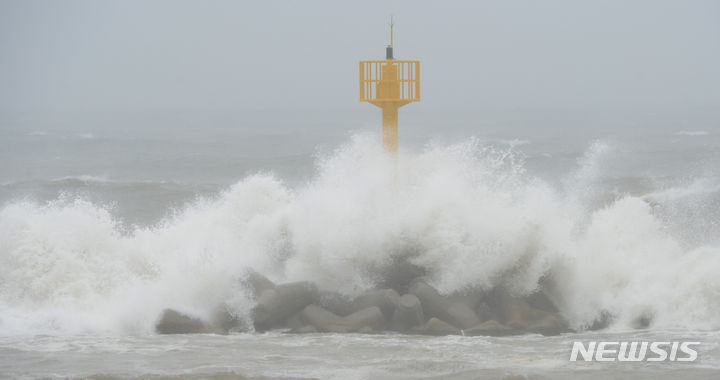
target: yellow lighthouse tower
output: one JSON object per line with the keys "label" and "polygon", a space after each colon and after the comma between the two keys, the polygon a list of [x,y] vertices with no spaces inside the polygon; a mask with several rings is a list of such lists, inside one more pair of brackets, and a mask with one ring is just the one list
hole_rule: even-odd
{"label": "yellow lighthouse tower", "polygon": [[420,66],[418,60],[396,60],[393,56],[393,24],[391,18],[390,31],[390,43],[386,48],[386,60],[379,60],[359,61],[360,101],[369,102],[381,108],[382,112],[383,138],[383,146],[389,152],[396,154],[398,149],[398,109],[411,102],[420,100]]}

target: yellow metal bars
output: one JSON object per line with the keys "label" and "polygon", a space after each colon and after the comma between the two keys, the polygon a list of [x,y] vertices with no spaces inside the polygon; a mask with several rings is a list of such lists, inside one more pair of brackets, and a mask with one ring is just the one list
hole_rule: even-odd
{"label": "yellow metal bars", "polygon": [[[388,101],[405,103],[420,100],[419,61],[409,60],[378,60],[374,61],[360,61],[359,72],[360,70],[360,100],[371,102],[383,102]],[[378,85],[391,87],[398,86],[398,91],[396,95],[394,90],[393,92],[378,93]],[[387,70],[386,65],[393,65],[395,70]],[[394,73],[387,77],[383,72]]]}

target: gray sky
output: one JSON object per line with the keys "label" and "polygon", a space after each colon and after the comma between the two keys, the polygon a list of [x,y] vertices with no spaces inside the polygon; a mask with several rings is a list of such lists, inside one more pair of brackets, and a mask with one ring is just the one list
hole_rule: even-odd
{"label": "gray sky", "polygon": [[76,112],[95,110],[304,108],[357,108],[357,60],[382,58],[388,38],[388,15],[393,13],[396,21],[396,58],[420,59],[422,67],[423,107],[553,108],[562,107],[654,108],[720,107],[720,1],[518,1],[150,1],[42,1],[0,0],[0,110],[7,116],[19,111]]}

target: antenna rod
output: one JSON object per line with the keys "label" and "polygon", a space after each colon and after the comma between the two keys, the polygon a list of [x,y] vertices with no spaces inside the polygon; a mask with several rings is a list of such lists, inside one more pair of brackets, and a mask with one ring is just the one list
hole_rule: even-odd
{"label": "antenna rod", "polygon": [[390,31],[390,46],[393,47],[393,28],[394,24],[393,20],[393,16],[391,14]]}

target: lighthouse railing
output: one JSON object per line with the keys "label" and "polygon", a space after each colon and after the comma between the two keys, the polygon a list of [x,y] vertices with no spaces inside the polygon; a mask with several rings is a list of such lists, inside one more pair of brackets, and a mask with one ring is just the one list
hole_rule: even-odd
{"label": "lighthouse railing", "polygon": [[[419,61],[413,60],[392,60],[371,60],[359,62],[360,86],[360,100],[374,102],[390,102],[394,101],[405,102],[420,101],[420,70]],[[379,98],[378,87],[381,84],[393,86],[394,85],[398,86],[397,96],[381,98]],[[394,65],[396,76],[389,78],[383,77],[383,65]]]}

